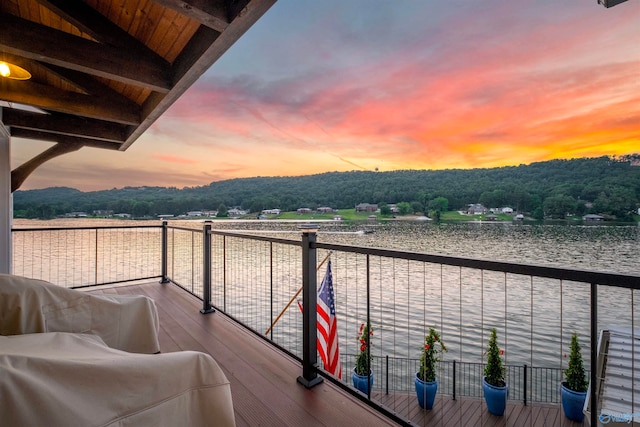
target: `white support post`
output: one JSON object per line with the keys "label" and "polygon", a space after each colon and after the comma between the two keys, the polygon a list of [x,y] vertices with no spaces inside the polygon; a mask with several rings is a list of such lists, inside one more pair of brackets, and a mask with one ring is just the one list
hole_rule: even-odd
{"label": "white support post", "polygon": [[0,108],[0,273],[5,273],[10,274],[12,271],[12,237],[11,233],[13,212],[11,186],[11,163],[10,136],[8,130],[2,121],[2,108]]}

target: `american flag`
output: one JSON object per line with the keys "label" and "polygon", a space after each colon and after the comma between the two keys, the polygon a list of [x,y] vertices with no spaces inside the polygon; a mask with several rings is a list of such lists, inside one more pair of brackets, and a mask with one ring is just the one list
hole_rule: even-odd
{"label": "american flag", "polygon": [[337,326],[331,268],[331,261],[329,260],[326,272],[318,291],[317,310],[317,345],[325,370],[340,379],[342,378],[342,370],[339,352]]}

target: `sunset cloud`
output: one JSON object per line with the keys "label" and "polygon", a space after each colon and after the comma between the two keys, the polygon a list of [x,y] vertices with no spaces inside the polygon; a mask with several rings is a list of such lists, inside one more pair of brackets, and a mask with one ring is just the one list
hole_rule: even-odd
{"label": "sunset cloud", "polygon": [[154,154],[152,157],[156,159],[164,162],[180,164],[192,164],[197,163],[197,160],[189,159],[176,156],[172,155],[168,155]]}
{"label": "sunset cloud", "polygon": [[[294,2],[279,2],[242,38],[113,165],[122,185],[146,185],[145,176],[158,185],[204,185],[212,181],[240,177],[311,174],[329,171],[463,168],[504,166],[560,158],[628,154],[640,148],[640,43],[640,3],[629,1],[608,10],[595,2],[486,1],[480,2],[459,0],[434,4],[430,2],[403,4],[329,1],[316,2],[301,0]],[[62,156],[56,166],[82,168],[68,163],[73,157]],[[156,172],[160,168],[168,168],[166,178]],[[26,182],[30,189],[38,181]]]}

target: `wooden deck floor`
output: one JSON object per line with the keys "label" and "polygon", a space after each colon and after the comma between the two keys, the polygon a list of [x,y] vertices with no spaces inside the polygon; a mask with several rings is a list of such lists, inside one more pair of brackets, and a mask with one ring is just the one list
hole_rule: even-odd
{"label": "wooden deck floor", "polygon": [[[101,288],[89,291],[94,293],[143,294],[155,299],[160,319],[160,345],[163,353],[184,350],[202,351],[211,355],[218,363],[230,381],[237,426],[393,426],[397,424],[331,383],[326,381],[311,389],[306,389],[295,380],[301,373],[300,363],[279,351],[221,314],[200,315],[201,301],[172,284],[145,283],[147,284]],[[385,395],[371,396],[404,418],[408,415],[413,425],[422,426],[580,426],[564,418],[559,405],[527,406],[509,403],[505,417],[497,417],[488,413],[482,399],[452,399],[447,396],[438,398],[432,411],[421,410],[411,394]]]}
{"label": "wooden deck floor", "polygon": [[456,426],[460,427],[475,426],[482,427],[499,426],[533,426],[538,427],[549,426],[576,427],[585,425],[585,423],[575,423],[565,417],[559,405],[544,405],[538,404],[525,406],[521,403],[509,402],[504,416],[498,417],[488,413],[483,399],[465,398],[454,400],[449,396],[438,396],[432,410],[424,410],[420,408],[414,394],[401,394],[403,395],[374,396],[388,408],[394,408],[396,413],[406,415],[415,426]]}

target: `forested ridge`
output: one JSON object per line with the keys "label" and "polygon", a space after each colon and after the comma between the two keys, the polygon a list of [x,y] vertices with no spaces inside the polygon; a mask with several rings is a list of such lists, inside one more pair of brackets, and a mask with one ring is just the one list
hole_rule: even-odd
{"label": "forested ridge", "polygon": [[446,199],[450,210],[464,209],[470,203],[481,203],[488,207],[510,206],[518,212],[526,212],[536,217],[562,215],[566,212],[603,214],[623,218],[630,218],[640,205],[640,155],[617,157],[585,158],[539,162],[526,165],[479,169],[421,170],[407,170],[387,172],[354,171],[350,172],[331,172],[313,175],[290,177],[258,177],[234,179],[216,182],[204,186],[179,189],[171,187],[134,187],[88,192],[62,187],[14,192],[14,211],[16,217],[50,217],[76,211],[91,213],[95,211],[112,211],[116,213],[129,213],[139,217],[166,214],[180,215],[192,210],[216,210],[222,207],[237,207],[254,212],[277,208],[283,211],[293,211],[302,207],[314,209],[321,206],[327,206],[337,209],[349,209],[360,203],[408,203],[413,211],[428,212],[435,199]]}

